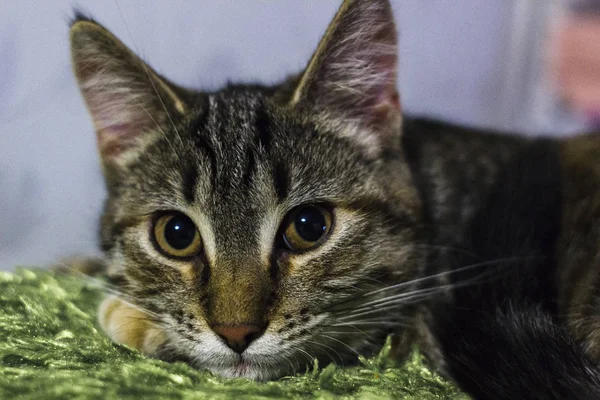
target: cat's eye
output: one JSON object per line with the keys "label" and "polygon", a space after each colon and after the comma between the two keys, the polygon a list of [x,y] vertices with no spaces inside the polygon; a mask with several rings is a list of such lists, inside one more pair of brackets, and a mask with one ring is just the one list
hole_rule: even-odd
{"label": "cat's eye", "polygon": [[196,226],[192,220],[184,214],[177,212],[160,215],[155,221],[153,231],[155,242],[163,253],[169,256],[179,258],[185,258],[192,257],[198,254],[202,248],[202,242],[200,235]]}
{"label": "cat's eye", "polygon": [[284,244],[289,250],[296,251],[302,251],[311,249],[321,244],[327,236],[331,229],[333,219],[331,211],[325,207],[320,205],[305,205],[292,210],[285,219],[282,236]]}

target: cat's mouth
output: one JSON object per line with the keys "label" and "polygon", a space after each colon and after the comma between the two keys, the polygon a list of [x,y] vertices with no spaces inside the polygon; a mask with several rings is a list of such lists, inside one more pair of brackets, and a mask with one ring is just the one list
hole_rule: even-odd
{"label": "cat's mouth", "polygon": [[240,376],[244,376],[253,368],[253,364],[250,362],[241,358],[240,360],[233,368],[236,374]]}
{"label": "cat's mouth", "polygon": [[224,377],[233,378],[243,378],[260,381],[264,381],[276,378],[281,375],[281,371],[277,368],[274,368],[266,370],[260,363],[251,361],[240,356],[239,360],[227,365],[222,364],[218,365],[207,365],[208,369],[212,372]]}

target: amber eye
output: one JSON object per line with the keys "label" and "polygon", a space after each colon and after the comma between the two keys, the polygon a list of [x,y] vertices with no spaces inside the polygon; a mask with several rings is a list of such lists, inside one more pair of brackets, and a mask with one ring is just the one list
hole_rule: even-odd
{"label": "amber eye", "polygon": [[320,245],[327,236],[331,228],[333,219],[331,212],[322,206],[316,205],[309,205],[299,207],[292,211],[285,220],[283,235],[283,241],[288,249],[294,251],[301,251],[310,249]]}
{"label": "amber eye", "polygon": [[198,231],[195,225],[191,219],[182,213],[175,212],[160,216],[155,222],[153,230],[155,241],[161,250],[169,256],[180,258],[192,257],[198,254],[202,247],[202,242]]}

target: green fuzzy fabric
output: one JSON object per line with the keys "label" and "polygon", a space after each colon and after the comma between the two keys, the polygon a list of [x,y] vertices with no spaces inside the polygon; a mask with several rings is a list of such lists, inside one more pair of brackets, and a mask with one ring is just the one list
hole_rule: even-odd
{"label": "green fuzzy fabric", "polygon": [[307,373],[267,383],[258,383],[241,379],[223,379],[205,371],[199,371],[181,363],[171,364],[147,358],[130,348],[112,343],[100,330],[96,322],[96,309],[102,297],[100,291],[73,277],[57,276],[42,270],[19,270],[14,273],[0,272],[0,399],[204,399],[336,399],[468,399],[450,383],[429,371],[423,364],[417,352],[403,366],[392,366],[386,356],[390,346],[385,347],[379,356],[371,359],[362,359],[359,366],[348,368],[336,368],[333,364],[322,369],[316,366]]}

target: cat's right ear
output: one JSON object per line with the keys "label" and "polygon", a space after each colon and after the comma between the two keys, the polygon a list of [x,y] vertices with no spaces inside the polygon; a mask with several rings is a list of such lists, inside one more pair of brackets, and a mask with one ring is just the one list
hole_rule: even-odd
{"label": "cat's right ear", "polygon": [[177,93],[177,89],[157,74],[119,40],[101,25],[85,17],[77,16],[70,29],[70,42],[73,68],[78,84],[96,128],[98,144],[103,164],[107,166],[119,165],[146,142],[159,134],[169,131],[168,127],[171,121],[185,114],[187,106]]}
{"label": "cat's right ear", "polygon": [[290,100],[290,106],[307,110],[310,115],[316,115],[321,123],[330,125],[334,129],[368,144],[380,148],[394,142],[400,131],[402,117],[397,85],[398,50],[397,35],[392,10],[388,0],[344,0],[303,74]]}

